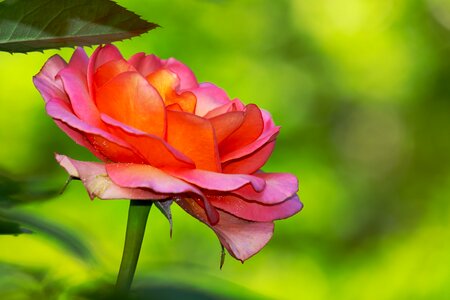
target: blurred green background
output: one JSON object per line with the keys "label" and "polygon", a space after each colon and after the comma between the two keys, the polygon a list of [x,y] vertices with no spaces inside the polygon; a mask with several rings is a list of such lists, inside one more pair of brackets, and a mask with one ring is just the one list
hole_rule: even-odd
{"label": "blurred green background", "polygon": [[[173,56],[190,66],[200,81],[211,81],[224,88],[232,98],[237,97],[246,103],[255,103],[271,112],[282,129],[275,152],[264,171],[296,173],[300,181],[300,196],[306,207],[301,213],[287,220],[277,222],[273,239],[260,253],[242,265],[228,256],[223,270],[219,270],[220,246],[213,232],[178,208],[174,208],[174,237],[170,240],[168,223],[155,208],[151,212],[135,281],[136,291],[150,299],[273,299],[450,299],[450,83],[450,1],[444,0],[244,0],[122,0],[116,2],[163,27],[140,37],[116,44],[127,58],[140,50],[166,58]],[[90,201],[80,182],[72,182],[63,195],[42,202],[42,188],[59,189],[68,177],[53,159],[56,151],[78,159],[92,160],[93,156],[66,137],[45,113],[42,99],[30,80],[52,54],[57,53],[68,59],[73,49],[23,55],[0,53],[0,164],[3,173],[27,180],[19,191],[37,200],[5,211],[22,220],[34,233],[15,236],[0,235],[0,299],[99,299],[114,281],[120,262],[125,230],[128,201]],[[8,193],[14,185],[5,181],[1,187],[2,194]]]}

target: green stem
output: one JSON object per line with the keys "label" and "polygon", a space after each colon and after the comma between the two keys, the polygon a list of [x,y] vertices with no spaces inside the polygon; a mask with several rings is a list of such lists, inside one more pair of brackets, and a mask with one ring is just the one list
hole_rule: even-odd
{"label": "green stem", "polygon": [[131,200],[129,210],[124,249],[120,268],[116,284],[116,291],[121,294],[127,294],[129,291],[132,283],[136,268],[145,231],[148,216],[153,201]]}

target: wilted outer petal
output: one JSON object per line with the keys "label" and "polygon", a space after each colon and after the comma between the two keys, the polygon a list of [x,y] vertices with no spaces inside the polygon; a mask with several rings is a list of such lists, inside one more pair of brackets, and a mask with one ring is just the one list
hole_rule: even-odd
{"label": "wilted outer petal", "polygon": [[140,199],[159,200],[168,198],[168,195],[154,193],[149,190],[136,188],[127,188],[121,187],[111,181],[107,174],[104,163],[90,162],[86,162],[75,160],[63,155],[56,154],[56,159],[61,166],[69,173],[69,175],[75,178],[79,178],[83,183],[90,196],[91,199],[97,197],[101,199]]}
{"label": "wilted outer petal", "polygon": [[181,197],[182,195],[191,194],[201,198],[210,223],[215,224],[218,222],[219,218],[218,212],[210,204],[201,191],[195,187],[156,168],[149,165],[135,164],[107,164],[106,169],[109,176],[119,186],[131,188],[148,188],[157,193],[177,195]]}
{"label": "wilted outer petal", "polygon": [[182,199],[177,201],[177,204],[181,206],[184,210],[199,220],[207,225],[215,232],[223,246],[227,249],[230,254],[237,259],[244,261],[259,252],[268,242],[272,236],[274,227],[273,222],[252,222],[241,219],[219,210],[220,220],[216,225],[209,225],[204,211],[193,199]]}

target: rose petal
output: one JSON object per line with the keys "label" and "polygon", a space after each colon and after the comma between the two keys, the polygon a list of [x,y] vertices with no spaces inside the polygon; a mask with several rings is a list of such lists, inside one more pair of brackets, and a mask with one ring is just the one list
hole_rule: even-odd
{"label": "rose petal", "polygon": [[214,128],[216,135],[217,143],[219,144],[229,136],[241,126],[244,120],[244,113],[236,111],[234,112],[229,112],[209,119]]}
{"label": "rose petal", "polygon": [[259,202],[265,204],[275,204],[284,201],[293,195],[298,191],[298,182],[297,178],[293,175],[288,173],[254,173],[253,175],[266,181],[266,186],[264,190],[260,192],[255,192],[251,187],[245,186],[239,189],[232,192],[233,194],[237,195],[246,200]]}
{"label": "rose petal", "polygon": [[154,55],[145,55],[145,53],[138,53],[134,55],[128,60],[129,64],[133,65],[140,74],[144,77],[146,77],[151,73],[159,69],[163,66],[163,61]]}
{"label": "rose petal", "polygon": [[91,56],[88,65],[87,77],[88,89],[90,95],[94,98],[94,75],[97,69],[104,64],[110,61],[123,59],[122,55],[121,55],[119,50],[113,45],[109,45],[101,46],[97,47]]}
{"label": "rose petal", "polygon": [[274,149],[275,145],[275,141],[266,144],[251,154],[235,160],[232,160],[222,164],[222,168],[223,173],[236,174],[251,174],[255,172],[265,165],[265,164],[270,157]]}
{"label": "rose petal", "polygon": [[220,172],[221,167],[219,162],[219,158],[214,133],[214,129],[209,121],[200,117],[188,113],[175,111],[167,111],[167,139],[168,143],[178,150],[183,153],[194,161],[197,169],[201,169]]}
{"label": "rose petal", "polygon": [[257,106],[253,104],[249,104],[246,108],[242,125],[229,136],[219,144],[219,151],[222,156],[248,145],[258,139],[263,132],[264,124],[261,112]]}
{"label": "rose petal", "polygon": [[193,184],[204,189],[220,191],[232,191],[249,184],[256,191],[262,191],[265,187],[265,181],[261,178],[252,175],[230,174],[225,174],[219,173],[196,169],[164,169],[168,174]]}
{"label": "rose petal", "polygon": [[120,122],[145,132],[159,136],[164,138],[166,117],[164,104],[158,93],[141,75],[136,72],[126,72],[121,74],[110,80],[96,91],[96,103],[100,111],[119,121]]}
{"label": "rose petal", "polygon": [[177,201],[178,206],[179,205],[187,212],[191,215],[207,225],[215,232],[223,246],[227,249],[230,255],[243,262],[261,250],[268,242],[271,238],[273,233],[274,225],[272,222],[252,222],[241,219],[219,210],[220,219],[216,225],[212,226],[207,223],[205,213],[201,207],[196,202],[191,199],[182,199]]}
{"label": "rose petal", "polygon": [[169,175],[161,170],[148,165],[136,164],[107,164],[106,169],[109,176],[119,186],[131,188],[148,188],[155,192],[164,194],[169,193],[172,195],[183,194],[194,194],[199,197],[200,197],[203,202],[208,219],[211,224],[215,224],[218,222],[219,218],[218,212],[212,207],[199,189],[179,179]]}
{"label": "rose petal", "polygon": [[98,110],[89,94],[87,86],[86,77],[82,72],[76,68],[66,67],[59,72],[58,75],[61,79],[63,83],[65,91],[69,97],[73,111],[80,119],[91,125],[98,127],[102,127],[101,123],[99,119],[99,114]]}
{"label": "rose petal", "polygon": [[201,83],[197,88],[190,90],[197,98],[197,104],[195,114],[200,116],[204,116],[210,111],[214,109],[224,105],[230,102],[229,98],[225,91],[224,91],[218,87],[211,83]]}
{"label": "rose petal", "polygon": [[222,163],[237,159],[242,158],[255,152],[262,147],[275,140],[280,130],[280,126],[275,126],[264,131],[259,138],[255,141],[247,145],[237,149],[225,154],[221,155],[221,159]]}
{"label": "rose petal", "polygon": [[101,118],[108,126],[110,132],[131,145],[152,165],[156,167],[169,167],[190,168],[195,167],[194,162],[186,156],[174,148],[162,139],[160,137],[143,132],[119,122],[116,120],[102,113]]}
{"label": "rose petal", "polygon": [[69,101],[63,87],[61,80],[59,78],[55,78],[60,71],[68,65],[59,55],[54,55],[46,62],[38,74],[33,77],[33,82],[36,87],[39,91],[46,102],[53,98],[57,98],[65,101]]}
{"label": "rose petal", "polygon": [[298,196],[294,194],[283,202],[272,205],[267,205],[255,202],[249,202],[235,196],[230,195],[220,196],[207,196],[212,205],[240,218],[251,221],[266,222],[287,218],[295,214],[301,210],[303,206],[299,200]]}
{"label": "rose petal", "polygon": [[193,72],[185,65],[179,61],[173,58],[169,58],[164,64],[164,67],[168,69],[174,73],[178,76],[180,83],[180,87],[179,85],[180,90],[185,90],[197,88],[198,86],[197,80]]}
{"label": "rose petal", "polygon": [[93,147],[104,156],[113,161],[118,162],[124,161],[125,162],[133,162],[140,163],[145,161],[139,154],[135,152],[131,146],[118,138],[98,128],[92,126],[81,120],[75,116],[65,102],[57,99],[53,99],[46,103],[46,111],[51,117],[62,122],[68,126],[73,130],[83,133]]}
{"label": "rose petal", "polygon": [[77,47],[68,64],[69,68],[77,69],[81,72],[86,76],[89,59],[86,53],[82,47]]}
{"label": "rose petal", "polygon": [[146,78],[151,85],[158,91],[164,101],[166,106],[171,105],[176,103],[180,105],[183,111],[191,113],[195,112],[196,101],[196,97],[190,92],[184,92],[180,94],[177,93],[180,83],[178,76],[174,73],[166,69],[162,68],[148,75]]}
{"label": "rose petal", "polygon": [[97,197],[101,199],[131,199],[160,200],[168,198],[170,195],[156,194],[146,189],[132,188],[134,189],[121,187],[117,185],[108,177],[104,163],[90,162],[86,162],[75,160],[63,155],[56,154],[56,159],[61,166],[68,172],[70,176],[81,179],[88,192],[91,199]]}
{"label": "rose petal", "polygon": [[54,121],[59,128],[64,132],[74,141],[79,145],[80,145],[86,148],[98,158],[103,161],[107,160],[108,158],[106,157],[94,148],[94,147],[84,135],[80,132],[70,127],[64,123],[58,120],[54,119]]}
{"label": "rose petal", "polygon": [[113,78],[117,76],[121,73],[133,71],[136,71],[134,67],[128,63],[123,58],[118,60],[113,60],[106,63],[99,67],[96,71],[94,75],[94,79],[95,89],[99,88]]}

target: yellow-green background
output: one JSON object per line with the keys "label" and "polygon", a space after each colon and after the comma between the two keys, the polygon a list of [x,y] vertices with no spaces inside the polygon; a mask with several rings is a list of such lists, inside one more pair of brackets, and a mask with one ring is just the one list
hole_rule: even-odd
{"label": "yellow-green background", "polygon": [[[155,208],[151,213],[136,276],[136,285],[153,287],[153,299],[160,299],[181,287],[199,292],[197,299],[404,299],[450,299],[450,81],[450,1],[442,0],[210,0],[121,0],[120,4],[163,27],[140,37],[117,44],[126,58],[141,50],[165,58],[173,56],[190,66],[200,81],[211,81],[224,88],[232,98],[237,97],[246,103],[255,103],[271,112],[277,124],[282,126],[276,149],[264,171],[294,173],[300,180],[300,196],[305,206],[303,211],[290,219],[277,222],[273,239],[260,253],[242,265],[228,256],[223,270],[219,270],[220,246],[213,232],[174,206],[174,236],[170,241],[168,223]],[[72,299],[83,290],[96,289],[104,284],[113,283],[120,261],[126,222],[128,201],[90,201],[80,182],[73,182],[62,196],[47,201],[19,207],[20,211],[43,217],[73,233],[89,245],[96,261],[89,263],[76,258],[57,242],[38,232],[17,236],[0,236],[0,295],[2,299]],[[79,159],[92,159],[91,155],[67,138],[45,113],[42,99],[32,84],[31,78],[52,54],[57,53],[68,59],[73,49],[24,55],[0,53],[0,167],[16,174],[41,174],[52,178],[53,186],[62,186],[67,177],[52,158],[57,151]]]}

